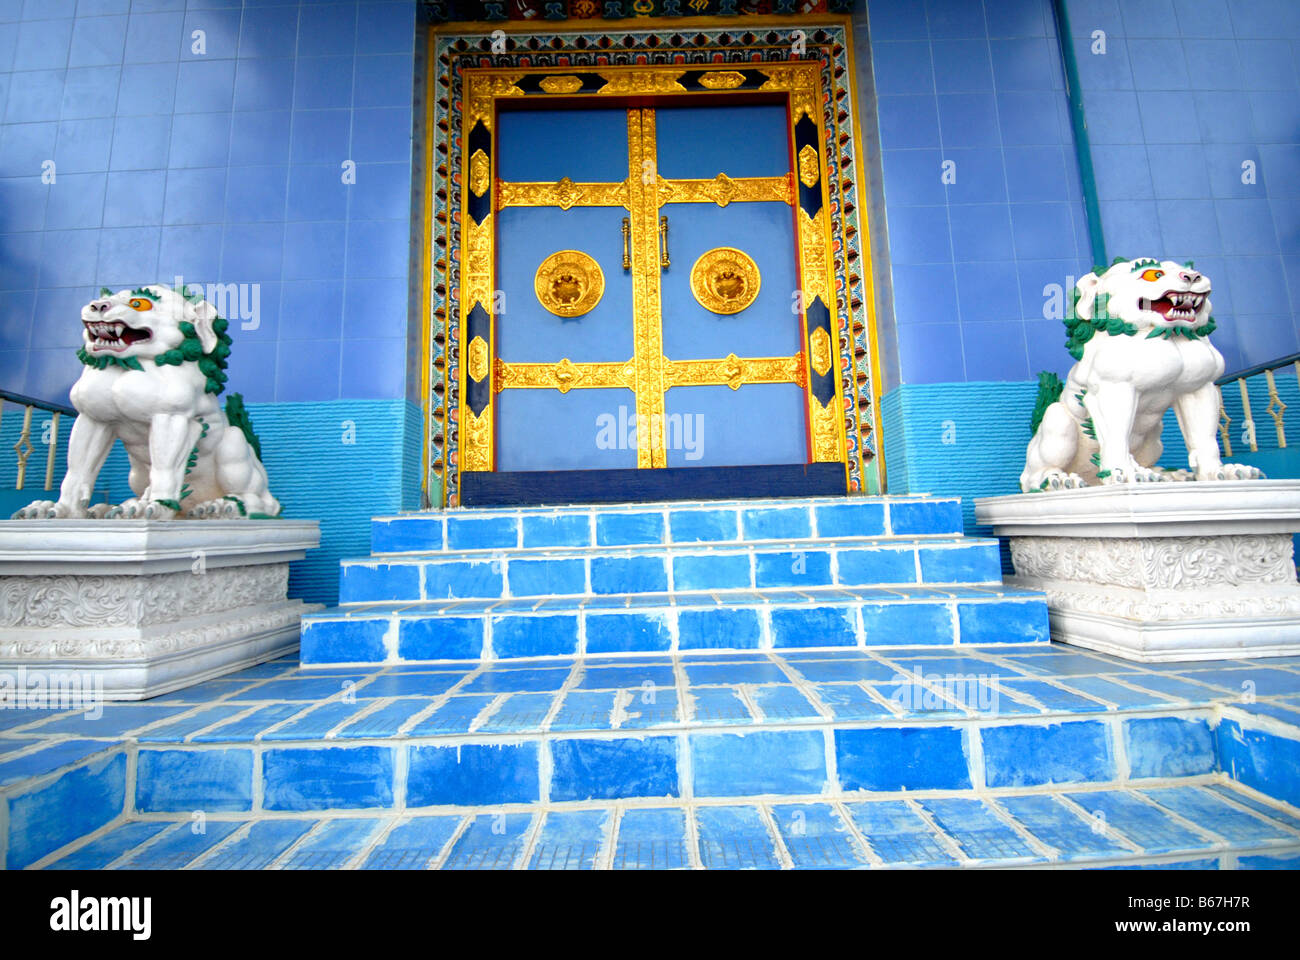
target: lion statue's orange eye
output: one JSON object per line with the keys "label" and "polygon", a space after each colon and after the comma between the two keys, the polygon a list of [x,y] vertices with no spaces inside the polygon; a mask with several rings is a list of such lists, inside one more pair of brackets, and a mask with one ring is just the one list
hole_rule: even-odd
{"label": "lion statue's orange eye", "polygon": [[140,312],[148,311],[152,309],[152,302],[145,298],[133,298],[129,300],[129,306],[133,309]]}
{"label": "lion statue's orange eye", "polygon": [[1152,268],[1144,271],[1141,275],[1141,279],[1149,282],[1153,282],[1163,277],[1165,273],[1161,270]]}

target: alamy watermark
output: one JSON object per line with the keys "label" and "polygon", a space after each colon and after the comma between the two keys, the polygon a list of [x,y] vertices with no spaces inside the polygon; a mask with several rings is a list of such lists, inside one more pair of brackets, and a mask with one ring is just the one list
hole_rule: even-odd
{"label": "alamy watermark", "polygon": [[652,438],[663,437],[664,449],[685,451],[684,460],[697,461],[704,456],[704,414],[634,414],[620,404],[617,414],[603,413],[596,417],[596,447],[602,450],[637,450],[638,430],[649,430]]}

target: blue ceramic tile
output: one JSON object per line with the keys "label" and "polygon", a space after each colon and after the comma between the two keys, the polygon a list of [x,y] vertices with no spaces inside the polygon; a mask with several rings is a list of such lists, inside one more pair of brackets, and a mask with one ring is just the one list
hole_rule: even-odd
{"label": "blue ceramic tile", "polygon": [[1150,789],[1142,791],[1143,795],[1153,800],[1164,808],[1224,838],[1232,844],[1253,845],[1263,842],[1295,839],[1288,832],[1259,818],[1232,807],[1218,796],[1200,788],[1187,786],[1162,789]]}
{"label": "blue ceramic tile", "polygon": [[999,797],[997,803],[1025,826],[1037,838],[1057,850],[1064,860],[1109,856],[1120,856],[1130,853],[1128,849],[1109,837],[1105,832],[1095,829],[1092,822],[1083,820],[1073,811],[1052,797],[1044,796]]}
{"label": "blue ceramic tile", "polygon": [[548,814],[530,855],[529,869],[554,870],[594,869],[612,828],[614,816],[609,810],[593,810],[589,811],[553,812]]}
{"label": "blue ceramic tile", "polygon": [[691,866],[687,847],[687,836],[684,813],[681,809],[656,809],[634,808],[625,811],[619,822],[612,865],[614,869],[681,869]]}
{"label": "blue ceramic tile", "polygon": [[311,820],[267,820],[254,823],[244,837],[223,846],[212,855],[207,857],[197,866],[201,869],[218,870],[258,870],[268,868],[291,846],[317,824]]}
{"label": "blue ceramic tile", "polygon": [[884,503],[876,502],[849,502],[841,504],[819,504],[813,509],[817,535],[823,538],[867,537],[884,535],[885,530]]}
{"label": "blue ceramic tile", "polygon": [[985,728],[981,732],[985,765],[985,780],[989,787],[1027,786],[1055,783],[1102,782],[1115,779],[1117,775],[1109,731],[1103,723],[1091,721],[1070,721],[1042,726],[1012,725]]}
{"label": "blue ceramic tile", "polygon": [[[399,564],[377,563],[373,565],[348,564],[341,567],[340,598],[341,602],[355,602],[385,600],[420,599],[420,567],[415,564]],[[434,598],[456,594],[435,593],[431,589],[429,596]]]}
{"label": "blue ceramic tile", "polygon": [[764,717],[770,721],[786,721],[817,720],[821,719],[821,715],[805,696],[794,687],[787,685],[756,686],[752,691],[754,701],[761,711]]}
{"label": "blue ceramic tile", "polygon": [[1177,777],[1213,773],[1217,768],[1213,736],[1206,720],[1176,717],[1133,718],[1124,722],[1124,733],[1131,778]]}
{"label": "blue ceramic tile", "polygon": [[156,842],[123,860],[118,869],[165,870],[179,870],[220,843],[243,826],[243,821],[208,821],[201,832],[195,832],[189,824],[181,824],[166,833]]}
{"label": "blue ceramic tile", "polygon": [[745,609],[718,609],[714,610],[682,610],[678,616],[678,644],[680,649],[723,648],[757,648],[760,642],[761,628],[757,611]]}
{"label": "blue ceramic tile", "polygon": [[755,559],[755,583],[760,589],[771,587],[810,587],[831,584],[830,563],[830,553],[825,551],[800,551],[756,554]]}
{"label": "blue ceramic tile", "polygon": [[272,730],[267,731],[259,736],[259,740],[268,741],[315,740],[323,739],[327,733],[364,709],[369,705],[363,702],[339,702],[323,704]]}
{"label": "blue ceramic tile", "polygon": [[514,670],[498,669],[483,673],[460,689],[459,693],[484,693],[521,692],[534,691],[539,692],[560,690],[570,673],[568,665],[551,668]]}
{"label": "blue ceramic tile", "polygon": [[507,566],[507,579],[511,595],[516,597],[582,594],[586,592],[586,573],[583,559],[511,559]]}
{"label": "blue ceramic tile", "polygon": [[678,742],[676,737],[649,737],[642,739],[593,740],[565,739],[551,741],[552,771],[549,796],[552,801],[571,801],[595,799],[621,799],[635,797],[675,797],[680,795],[677,765]]}
{"label": "blue ceramic tile", "polygon": [[188,812],[192,810],[223,811],[246,811],[252,808],[253,751],[247,749],[189,750],[140,750],[137,763],[135,808],[143,812]]}
{"label": "blue ceramic tile", "polygon": [[655,556],[632,556],[628,557],[593,557],[590,561],[591,591],[598,594],[661,592],[669,589],[664,557]]}
{"label": "blue ceramic tile", "polygon": [[397,824],[371,852],[360,868],[365,869],[424,869],[438,856],[456,831],[461,821],[460,816],[430,817],[412,817]]}
{"label": "blue ceramic tile", "polygon": [[617,694],[609,691],[579,691],[575,690],[568,693],[549,726],[550,731],[559,731],[599,729],[610,729],[611,719]]}
{"label": "blue ceramic tile", "polygon": [[515,744],[468,744],[448,747],[413,745],[409,747],[409,768],[407,790],[407,806],[414,807],[451,804],[470,805],[537,802],[540,798],[537,742]]}
{"label": "blue ceramic tile", "polygon": [[591,544],[591,522],[588,516],[581,514],[551,516],[525,516],[522,520],[523,547],[584,546]]}
{"label": "blue ceramic tile", "polygon": [[675,510],[669,512],[669,529],[673,543],[734,541],[739,538],[736,514],[733,510]]}
{"label": "blue ceramic tile", "polygon": [[744,540],[797,539],[811,537],[811,529],[809,513],[806,507],[794,508],[768,508],[742,510],[741,517]]}
{"label": "blue ceramic tile", "polygon": [[760,869],[779,869],[781,865],[771,836],[758,808],[750,806],[709,806],[696,808],[695,814],[699,836],[699,854],[702,865],[711,870]]}
{"label": "blue ceramic tile", "polygon": [[412,717],[429,706],[429,700],[426,696],[404,699],[399,699],[347,724],[335,735],[340,739],[385,738],[395,736],[400,728]]}
{"label": "blue ceramic tile", "polygon": [[916,582],[915,554],[910,550],[888,549],[866,549],[862,550],[842,550],[837,555],[838,583],[846,585],[900,584]]}
{"label": "blue ceramic tile", "polygon": [[817,693],[821,702],[831,709],[836,720],[846,721],[885,718],[892,718],[895,714],[869,695],[863,688],[854,684],[827,684],[818,686]]}
{"label": "blue ceramic tile", "polygon": [[458,550],[501,548],[511,548],[518,545],[518,535],[517,519],[510,517],[461,517],[449,516],[447,520],[447,543],[449,549]]}
{"label": "blue ceramic tile", "polygon": [[52,864],[49,869],[88,870],[101,870],[129,851],[149,840],[174,824],[163,822],[150,822],[146,821],[127,824],[111,831]]}
{"label": "blue ceramic tile", "polygon": [[578,640],[578,618],[574,616],[537,616],[507,616],[493,617],[491,623],[493,649],[498,657],[518,657],[573,654],[577,652]]}
{"label": "blue ceramic tile", "polygon": [[937,824],[961,846],[966,855],[976,860],[1016,860],[1039,859],[1038,855],[1020,835],[996,816],[988,805],[979,800],[956,798],[922,801],[922,805],[934,818]]}
{"label": "blue ceramic tile", "polygon": [[513,869],[521,862],[528,833],[532,825],[532,817],[525,813],[502,817],[495,815],[483,815],[475,818],[447,856],[443,869],[453,870],[472,869]]}
{"label": "blue ceramic tile", "polygon": [[473,695],[471,696],[454,696],[441,705],[429,716],[419,722],[410,732],[410,736],[422,736],[437,734],[466,733],[477,717],[485,711],[495,699],[495,695]]}
{"label": "blue ceramic tile", "polygon": [[674,591],[698,591],[744,589],[751,586],[750,558],[748,554],[720,555],[677,556],[672,559]]}
{"label": "blue ceramic tile", "polygon": [[[475,618],[434,617],[418,618],[398,618],[398,653],[401,658],[407,660],[459,659],[473,659],[481,655],[483,640],[483,624]],[[372,656],[363,659],[379,659]]]}
{"label": "blue ceramic tile", "polygon": [[[119,744],[109,741],[87,740],[68,740],[53,743],[35,752],[0,764],[0,787],[9,786],[24,780],[42,776],[63,767],[81,762],[88,757],[116,748]],[[31,745],[33,741],[22,744]]]}
{"label": "blue ceramic tile", "polygon": [[800,661],[795,665],[798,672],[811,681],[822,682],[857,681],[882,682],[890,681],[900,676],[899,671],[893,666],[872,660],[855,660]]}
{"label": "blue ceramic tile", "polygon": [[708,725],[725,724],[738,725],[751,723],[755,718],[737,688],[726,688],[710,687],[693,689],[690,695],[692,704],[691,711],[693,720],[699,723]]}
{"label": "blue ceramic tile", "polygon": [[1272,797],[1293,805],[1300,804],[1300,741],[1274,735],[1264,731],[1245,728],[1235,720],[1224,718],[1216,729],[1219,763],[1232,779]]}
{"label": "blue ceramic tile", "polygon": [[649,688],[624,692],[623,696],[625,700],[622,717],[619,729],[645,729],[677,724],[681,722],[679,715],[677,693],[673,689]]}
{"label": "blue ceramic tile", "polygon": [[792,648],[812,646],[853,646],[857,644],[856,618],[852,609],[843,607],[809,607],[805,608],[773,608],[770,614],[772,645],[777,648]]}
{"label": "blue ceramic tile", "polygon": [[773,819],[796,869],[847,869],[863,867],[867,862],[863,852],[850,831],[834,808],[825,804],[799,804],[773,807]]}
{"label": "blue ceramic tile", "polygon": [[885,864],[905,864],[916,867],[927,866],[948,866],[957,863],[956,858],[943,847],[926,821],[903,802],[893,801],[846,803],[845,808],[874,851]]}
{"label": "blue ceramic tile", "polygon": [[245,718],[221,724],[206,732],[200,733],[192,736],[192,743],[245,742],[252,739],[260,732],[301,712],[308,705],[301,702],[272,704],[257,709]]}
{"label": "blue ceramic tile", "polygon": [[283,748],[268,749],[263,753],[264,807],[269,810],[312,810],[391,806],[393,802],[393,748],[373,746],[350,746],[318,749]]}
{"label": "blue ceramic tile", "polygon": [[909,644],[952,644],[955,638],[952,612],[948,606],[940,603],[913,602],[888,604],[862,604],[862,613],[864,641],[867,647],[873,646]]}
{"label": "blue ceramic tile", "polygon": [[424,564],[425,578],[424,586],[425,596],[430,599],[496,597],[503,596],[503,565],[498,561],[483,560],[468,562],[441,562]]}
{"label": "blue ceramic tile", "polygon": [[695,733],[689,737],[694,781],[694,795],[698,797],[720,797],[775,793],[792,794],[820,794],[826,785],[825,739],[819,731],[757,731],[741,735],[722,733]]}
{"label": "blue ceramic tile", "polygon": [[915,727],[836,730],[834,736],[839,781],[843,789],[891,792],[903,789],[968,789],[971,783],[968,771],[966,735],[961,729],[949,726],[919,726]]}
{"label": "blue ceramic tile", "polygon": [[1165,853],[1180,850],[1204,848],[1210,843],[1172,819],[1158,807],[1148,804],[1128,792],[1114,791],[1066,794],[1093,817],[1102,816],[1107,827],[1116,831],[1141,847],[1148,853]]}
{"label": "blue ceramic tile", "polygon": [[664,517],[659,513],[598,513],[596,517],[596,544],[601,545],[632,545],[661,543],[664,539]]}
{"label": "blue ceramic tile", "polygon": [[384,821],[376,819],[341,818],[321,821],[305,840],[301,842],[281,865],[281,869],[339,869],[347,866],[381,828]]}
{"label": "blue ceramic tile", "polygon": [[586,647],[587,653],[599,653],[633,651],[667,651],[672,646],[667,614],[647,613],[643,614],[612,614],[590,615],[585,618]]}
{"label": "blue ceramic tile", "polygon": [[[385,638],[390,626],[387,618],[366,620],[322,620],[304,619],[301,642],[304,660],[315,663],[361,661],[380,662],[387,657]],[[411,657],[403,651],[403,656],[418,660],[423,657]],[[409,621],[402,626],[408,627]]]}
{"label": "blue ceramic tile", "polygon": [[640,665],[591,667],[586,670],[578,686],[579,689],[642,688],[648,686],[672,687],[675,682],[675,674],[671,664],[643,664]]}
{"label": "blue ceramic tile", "polygon": [[981,603],[957,603],[961,642],[965,644],[1046,642],[1049,638],[1046,604],[1035,602],[994,601]]}
{"label": "blue ceramic tile", "polygon": [[1067,691],[1042,681],[1032,680],[1012,679],[1003,681],[1004,688],[1013,693],[1027,694],[1049,710],[1074,713],[1085,712],[1104,712],[1107,708],[1098,702]]}
{"label": "blue ceramic tile", "polygon": [[691,686],[714,684],[767,683],[787,683],[790,679],[776,664],[764,661],[720,664],[688,664],[685,668]]}
{"label": "blue ceramic tile", "polygon": [[505,732],[539,732],[557,696],[551,693],[538,694],[516,693],[511,695],[493,711],[477,729],[486,733]]}
{"label": "blue ceramic tile", "polygon": [[162,742],[181,742],[188,736],[206,727],[211,726],[245,711],[247,704],[233,704],[213,706],[202,710],[190,717],[184,718],[154,729],[147,733],[137,735],[136,739],[141,743]]}

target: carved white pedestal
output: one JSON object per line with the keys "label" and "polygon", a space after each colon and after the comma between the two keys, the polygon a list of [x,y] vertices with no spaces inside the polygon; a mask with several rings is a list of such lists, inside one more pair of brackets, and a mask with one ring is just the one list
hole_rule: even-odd
{"label": "carved white pedestal", "polygon": [[130,700],[152,697],[284,655],[298,647],[300,615],[321,607],[286,598],[289,563],[320,543],[317,521],[247,520],[0,520],[0,673],[12,695],[15,676],[56,678],[85,690],[100,688],[105,699]]}
{"label": "carved white pedestal", "polygon": [[1257,481],[1130,484],[976,499],[976,521],[992,526],[995,534],[1009,539],[1016,576],[1007,582],[1046,592],[1053,639],[1143,662],[1300,655],[1300,590],[1293,558],[1292,532],[1300,531],[1300,480]]}

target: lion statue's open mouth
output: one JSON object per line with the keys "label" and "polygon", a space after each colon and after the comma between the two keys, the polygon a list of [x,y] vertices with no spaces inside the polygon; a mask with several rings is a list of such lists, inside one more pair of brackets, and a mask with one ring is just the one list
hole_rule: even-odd
{"label": "lion statue's open mouth", "polygon": [[1163,296],[1155,300],[1140,298],[1138,302],[1139,309],[1153,311],[1160,314],[1165,320],[1172,322],[1189,322],[1193,320],[1208,296],[1208,291],[1204,293],[1192,293],[1171,290],[1166,292]]}
{"label": "lion statue's open mouth", "polygon": [[88,345],[91,351],[103,351],[122,352],[132,344],[152,339],[153,334],[150,328],[136,328],[118,321],[83,321],[87,333]]}

